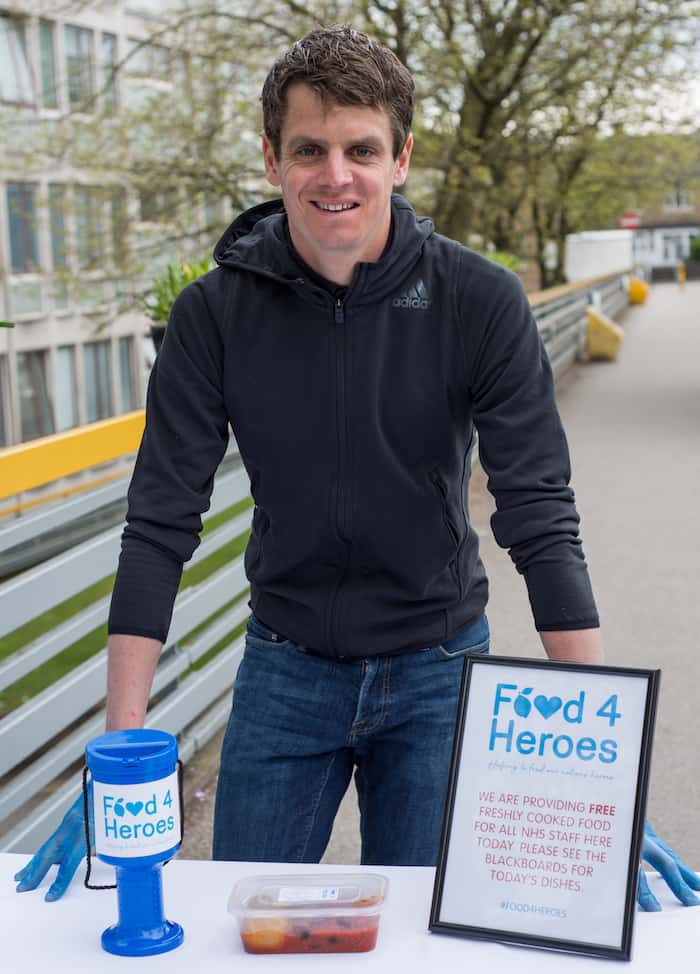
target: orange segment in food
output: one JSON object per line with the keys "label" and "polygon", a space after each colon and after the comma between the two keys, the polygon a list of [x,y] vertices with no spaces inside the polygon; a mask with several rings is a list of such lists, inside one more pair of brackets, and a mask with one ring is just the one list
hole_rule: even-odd
{"label": "orange segment in food", "polygon": [[268,918],[270,919],[250,919],[241,932],[243,941],[246,949],[254,951],[273,951],[278,950],[284,945],[287,924],[284,919]]}

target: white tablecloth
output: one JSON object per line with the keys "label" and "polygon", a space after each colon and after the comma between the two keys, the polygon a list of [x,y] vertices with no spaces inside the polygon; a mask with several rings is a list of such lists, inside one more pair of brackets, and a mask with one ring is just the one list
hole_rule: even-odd
{"label": "white tablecloth", "polygon": [[[375,950],[365,954],[259,956],[244,953],[234,918],[225,910],[231,888],[239,878],[253,874],[355,872],[363,867],[291,865],[174,860],[163,869],[165,915],[185,927],[185,943],[170,953],[144,958],[119,958],[101,950],[100,933],[117,920],[116,891],[88,891],[82,884],[83,869],[61,901],[46,904],[43,899],[49,880],[38,891],[16,894],[12,876],[28,859],[17,854],[0,854],[1,971],[13,974],[29,972],[108,972],[137,971],[203,974],[244,972],[297,974],[372,971],[388,974],[464,974],[471,971],[498,974],[603,974],[607,971],[665,974],[675,969],[695,970],[700,949],[700,908],[681,908],[656,876],[651,882],[665,909],[659,914],[636,913],[633,960],[630,964],[432,934],[427,929],[435,870],[418,867],[371,868],[389,877],[389,889]],[[92,882],[111,882],[108,868],[96,861]]]}

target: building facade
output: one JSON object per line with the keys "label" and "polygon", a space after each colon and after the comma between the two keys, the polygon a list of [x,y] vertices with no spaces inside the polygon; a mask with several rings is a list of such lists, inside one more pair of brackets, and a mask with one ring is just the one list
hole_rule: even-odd
{"label": "building facade", "polygon": [[[136,409],[143,405],[147,375],[153,356],[148,320],[138,299],[156,269],[178,256],[178,247],[167,250],[158,242],[172,202],[165,193],[135,193],[127,180],[106,178],[103,165],[97,174],[73,162],[70,146],[58,145],[60,120],[118,116],[123,106],[143,97],[144,90],[170,90],[177,76],[167,47],[147,42],[166,4],[155,0],[114,0],[98,3],[24,2],[4,10],[0,4],[0,319],[15,326],[0,328],[0,448]],[[209,228],[221,221],[223,201],[206,200],[192,219]],[[127,277],[122,270],[127,245],[141,247],[138,273]]]}
{"label": "building facade", "polygon": [[660,277],[673,274],[680,263],[689,260],[692,240],[700,234],[700,150],[697,169],[676,178],[656,204],[648,207],[639,214],[639,226],[634,233],[634,253],[636,262],[646,265]]}

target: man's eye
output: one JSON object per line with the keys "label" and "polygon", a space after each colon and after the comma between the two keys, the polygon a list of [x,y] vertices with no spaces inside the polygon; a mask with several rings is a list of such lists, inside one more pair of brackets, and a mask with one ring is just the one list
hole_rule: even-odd
{"label": "man's eye", "polygon": [[373,150],[367,146],[356,146],[353,151],[355,155],[361,158],[368,158],[374,154]]}
{"label": "man's eye", "polygon": [[314,156],[318,154],[318,147],[309,145],[310,146],[302,146],[297,149],[296,152],[297,155],[304,158],[309,158]]}

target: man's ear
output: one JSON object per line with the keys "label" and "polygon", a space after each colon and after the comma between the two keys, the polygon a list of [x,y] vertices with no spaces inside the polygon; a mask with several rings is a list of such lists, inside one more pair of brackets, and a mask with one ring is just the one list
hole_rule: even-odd
{"label": "man's ear", "polygon": [[412,133],[409,133],[403,148],[395,161],[395,165],[393,181],[393,186],[399,186],[403,185],[407,178],[410,160],[414,141]]}
{"label": "man's ear", "polygon": [[268,181],[272,186],[279,186],[281,182],[279,173],[277,160],[271,143],[267,136],[263,132],[262,139],[262,152],[265,170],[265,174]]}

